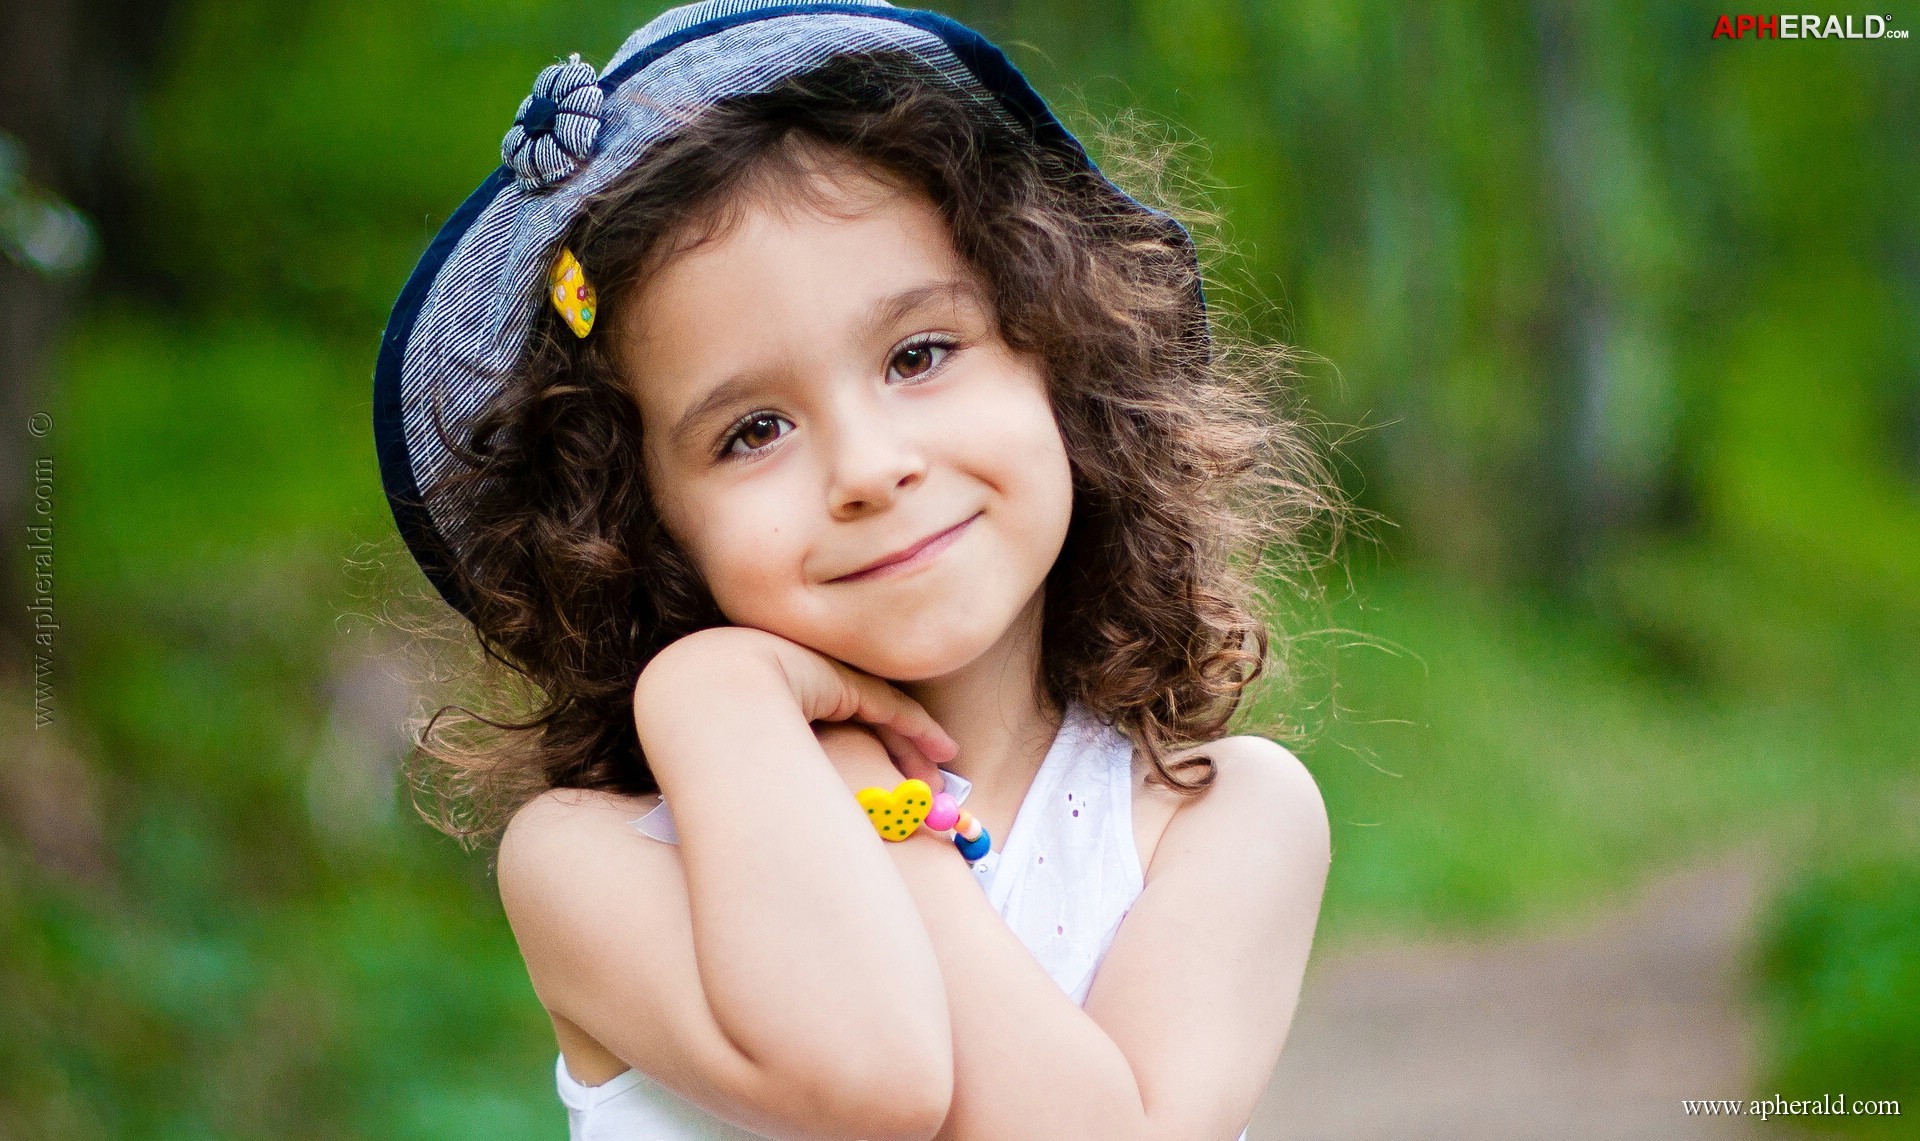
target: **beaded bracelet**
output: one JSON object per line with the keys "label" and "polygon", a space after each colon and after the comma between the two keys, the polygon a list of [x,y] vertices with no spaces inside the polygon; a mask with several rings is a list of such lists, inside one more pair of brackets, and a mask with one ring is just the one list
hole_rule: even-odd
{"label": "beaded bracelet", "polygon": [[877,787],[863,788],[856,793],[857,800],[865,809],[882,840],[897,842],[907,840],[923,823],[935,831],[952,831],[952,842],[971,865],[990,851],[990,836],[977,820],[964,810],[945,791],[935,794],[927,783],[918,779],[907,779],[890,791]]}

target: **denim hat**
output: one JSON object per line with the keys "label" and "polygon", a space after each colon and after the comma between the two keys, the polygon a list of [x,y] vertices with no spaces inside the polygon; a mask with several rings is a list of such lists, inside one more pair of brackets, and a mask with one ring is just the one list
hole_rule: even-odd
{"label": "denim hat", "polygon": [[[983,112],[1089,170],[1096,169],[1084,150],[999,49],[965,26],[935,13],[894,7],[881,0],[707,0],[668,11],[631,34],[600,73],[575,56],[541,71],[502,142],[502,164],[458,207],[427,248],[395,304],[382,340],[374,373],[374,432],[382,480],[399,531],[435,588],[457,611],[475,615],[451,569],[466,545],[461,504],[421,494],[462,462],[442,442],[434,420],[456,441],[516,368],[546,297],[546,276],[564,236],[585,204],[686,121],[685,110],[764,90],[846,53],[907,52],[978,100]],[[1193,257],[1193,245],[1181,224],[1113,188],[1117,204],[1163,220],[1167,243]],[[1204,300],[1195,291],[1197,329],[1204,330]]]}

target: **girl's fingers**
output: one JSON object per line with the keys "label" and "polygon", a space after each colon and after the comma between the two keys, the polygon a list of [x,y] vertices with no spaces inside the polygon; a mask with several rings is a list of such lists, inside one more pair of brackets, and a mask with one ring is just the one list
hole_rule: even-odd
{"label": "girl's fingers", "polygon": [[893,735],[891,743],[883,732],[882,738],[897,762],[909,752],[920,754],[931,767],[946,762],[958,753],[956,744],[920,705],[891,684],[812,651],[805,651],[804,680],[796,678],[795,691],[809,720],[854,720]]}
{"label": "girl's fingers", "polygon": [[[854,671],[836,663],[842,682],[850,688],[855,710],[848,719],[860,721],[883,733],[883,742],[889,734],[910,747],[932,767],[949,760],[957,753],[957,746],[924,708],[893,686],[877,678]],[[897,761],[901,756],[892,743],[888,750],[895,753]]]}
{"label": "girl's fingers", "polygon": [[888,726],[875,726],[876,733],[888,752],[895,765],[905,778],[919,779],[925,782],[936,792],[940,791],[944,784],[937,765],[921,748]]}

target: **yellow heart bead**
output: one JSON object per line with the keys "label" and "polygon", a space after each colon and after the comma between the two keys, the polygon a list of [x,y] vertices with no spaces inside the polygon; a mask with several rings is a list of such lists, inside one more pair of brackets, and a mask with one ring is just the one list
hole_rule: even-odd
{"label": "yellow heart bead", "polygon": [[864,788],[856,793],[856,799],[866,811],[877,832],[883,839],[896,842],[906,840],[924,821],[932,807],[932,790],[927,783],[918,779],[906,779],[890,791],[877,787]]}
{"label": "yellow heart bead", "polygon": [[563,247],[549,271],[548,284],[553,305],[577,337],[585,338],[593,327],[597,306],[597,293],[585,277],[583,270],[571,249]]}

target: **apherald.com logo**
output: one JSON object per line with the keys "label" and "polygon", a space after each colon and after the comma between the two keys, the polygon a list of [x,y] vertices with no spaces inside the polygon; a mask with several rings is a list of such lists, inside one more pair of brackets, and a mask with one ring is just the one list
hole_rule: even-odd
{"label": "apherald.com logo", "polygon": [[1734,16],[1721,14],[1711,37],[1741,39],[1750,31],[1757,38],[1802,39],[1908,39],[1908,30],[1888,27],[1891,17],[1873,14],[1863,15],[1857,28],[1854,15],[1783,14],[1759,16],[1747,14]]}

